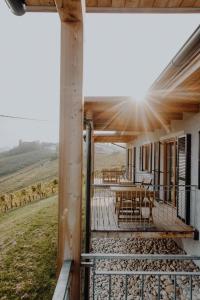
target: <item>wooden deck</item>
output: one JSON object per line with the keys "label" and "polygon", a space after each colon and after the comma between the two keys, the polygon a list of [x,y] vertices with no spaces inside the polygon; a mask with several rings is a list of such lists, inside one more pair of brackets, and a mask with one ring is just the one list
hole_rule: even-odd
{"label": "wooden deck", "polygon": [[118,224],[117,215],[115,211],[115,198],[112,193],[108,196],[94,196],[92,200],[92,215],[91,226],[92,232],[111,233],[128,232],[135,236],[140,237],[163,237],[169,237],[176,238],[180,237],[193,238],[194,234],[194,228],[183,223],[176,215],[176,209],[169,205],[162,203],[155,203],[153,210],[153,222],[147,221],[145,218],[149,212],[148,208],[142,208],[142,215],[145,217],[137,222],[126,222]]}

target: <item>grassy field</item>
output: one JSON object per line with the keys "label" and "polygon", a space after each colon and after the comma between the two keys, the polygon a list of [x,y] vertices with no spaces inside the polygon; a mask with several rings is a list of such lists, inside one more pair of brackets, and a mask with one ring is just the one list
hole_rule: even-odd
{"label": "grassy field", "polygon": [[16,172],[6,176],[1,176],[0,179],[0,193],[3,193],[12,192],[20,189],[34,184],[38,182],[48,182],[54,179],[58,176],[58,160],[50,161],[46,159],[41,162],[35,163]]}
{"label": "grassy field", "polygon": [[0,300],[25,299],[35,299],[39,300],[46,299],[44,300],[51,299],[55,287],[56,281],[55,277],[56,263],[57,233],[57,196],[39,201],[18,209],[12,211],[0,217]]}
{"label": "grassy field", "polygon": [[[33,203],[9,212],[0,216],[0,300],[16,300],[20,299],[51,300],[56,282],[55,275],[56,265],[57,237],[57,197],[53,197]],[[11,150],[0,154],[0,194],[11,192],[43,181],[50,181],[58,176],[58,158],[57,151],[48,150],[42,145],[25,144],[17,147]],[[102,145],[98,145],[96,149],[95,162],[95,169],[108,168],[123,165],[125,164],[125,151],[115,151],[115,147],[108,149]],[[85,217],[84,210],[85,202],[83,201],[83,235],[85,226]],[[85,192],[83,186],[83,200]],[[84,250],[84,240],[83,245]]]}

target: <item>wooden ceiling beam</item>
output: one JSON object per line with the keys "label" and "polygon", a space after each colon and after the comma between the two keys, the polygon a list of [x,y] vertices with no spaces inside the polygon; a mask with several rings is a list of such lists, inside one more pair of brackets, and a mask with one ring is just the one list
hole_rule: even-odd
{"label": "wooden ceiling beam", "polygon": [[103,123],[103,125],[98,124],[94,124],[94,130],[111,131],[122,131],[126,132],[131,131],[150,132],[155,130],[155,127],[148,125],[149,126],[138,125],[134,126],[133,124],[130,125],[125,128],[124,124],[110,124],[109,126],[105,127]]}
{"label": "wooden ceiling beam", "polygon": [[170,101],[166,102],[166,101],[162,103],[162,102],[157,103],[155,102],[149,102],[150,107],[155,111],[159,113],[179,113],[190,112],[195,113],[199,112],[199,104],[193,103],[189,103],[181,102],[177,103],[171,99]]}
{"label": "wooden ceiling beam", "polygon": [[[152,131],[156,129],[163,128],[168,128],[171,120],[183,120],[183,113],[195,113],[199,112],[199,103],[191,103],[181,102],[176,103],[173,99],[171,101],[159,102],[150,101],[139,105],[130,100],[128,97],[120,98],[115,101],[110,99],[105,97],[106,98],[96,98],[87,99],[85,103],[85,115],[89,110],[93,112],[93,121],[95,130],[140,131],[144,132],[148,131]],[[108,99],[108,103],[106,100]]]}
{"label": "wooden ceiling beam", "polygon": [[106,135],[102,136],[94,136],[94,142],[99,143],[128,143],[134,140],[136,138],[133,136],[122,136],[124,135],[120,136],[113,136]]}
{"label": "wooden ceiling beam", "polygon": [[187,98],[187,100],[182,99],[170,98],[165,101],[155,101],[151,100],[146,102],[146,103],[138,105],[136,103],[132,102],[125,97],[124,96],[124,101],[122,100],[118,101],[118,100],[110,102],[103,101],[91,102],[85,102],[84,107],[85,111],[89,110],[94,112],[95,117],[97,117],[104,114],[111,114],[118,111],[122,108],[122,114],[124,111],[125,115],[127,110],[129,113],[131,108],[133,113],[139,108],[142,112],[144,105],[146,110],[148,110],[160,113],[173,113],[194,112],[198,112],[199,108],[200,100],[197,101],[199,102],[194,102]]}
{"label": "wooden ceiling beam", "polygon": [[[113,111],[111,110],[109,111],[103,111],[96,113],[96,111],[93,115],[93,118],[94,122],[99,120],[100,121],[105,121],[107,119],[112,117],[113,115]],[[181,112],[160,112],[160,116],[165,119],[166,117],[167,121],[169,119],[181,119],[183,115],[183,113]],[[137,117],[136,116],[136,112],[133,113],[133,118]]]}
{"label": "wooden ceiling beam", "polygon": [[105,132],[105,135],[112,135],[123,136],[123,135],[127,136],[131,135],[132,136],[137,136],[141,134],[143,132],[139,131],[130,131],[126,132],[122,131],[112,131],[108,132],[108,130],[104,129],[106,130],[101,131],[103,130],[96,130],[94,131],[94,135],[97,136],[104,135]]}
{"label": "wooden ceiling beam", "polygon": [[[156,0],[126,0],[128,1],[122,0],[86,0],[86,11],[89,13],[200,13],[200,1],[196,0],[193,1],[189,0]],[[38,12],[57,11],[55,5],[54,0],[25,0],[27,7],[27,11]],[[73,7],[77,5],[72,3],[77,1],[66,0],[69,2],[69,6]],[[55,0],[57,3],[62,1]]]}
{"label": "wooden ceiling beam", "polygon": [[168,120],[182,120],[183,118],[183,113],[181,112],[161,112],[160,114],[163,119]]}
{"label": "wooden ceiling beam", "polygon": [[81,21],[82,23],[84,16],[85,8],[85,4],[84,0],[55,0],[56,7],[58,12],[60,16],[61,21],[64,22],[72,23],[74,22]]}

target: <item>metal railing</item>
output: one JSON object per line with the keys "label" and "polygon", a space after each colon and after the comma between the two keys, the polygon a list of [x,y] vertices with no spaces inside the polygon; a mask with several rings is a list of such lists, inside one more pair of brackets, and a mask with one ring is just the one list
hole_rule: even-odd
{"label": "metal railing", "polygon": [[[97,300],[103,299],[108,300],[113,299],[128,300],[126,299],[143,300],[177,299],[195,300],[199,299],[200,289],[200,272],[198,267],[192,261],[200,260],[200,256],[176,255],[146,255],[142,254],[137,255],[125,254],[82,254],[82,266],[91,270],[90,279],[90,299]],[[159,267],[156,267],[158,261],[163,261],[163,265],[166,266],[166,271],[160,271]],[[177,268],[174,267],[174,261],[179,262],[184,262],[184,264],[179,263]],[[191,263],[194,267],[195,270],[191,271]],[[135,267],[138,261],[140,262],[139,267]],[[146,262],[145,268],[142,268]],[[146,264],[150,263],[150,267]]]}
{"label": "metal railing", "polygon": [[122,182],[127,181],[126,178],[126,170],[124,169],[118,168],[114,168],[112,169],[104,169],[100,171],[98,171],[98,170],[94,172],[94,179],[95,183],[102,184],[107,184],[118,183]]}
{"label": "metal railing", "polygon": [[195,227],[196,223],[194,210],[194,206],[196,202],[196,196],[197,190],[196,186],[187,186],[183,185],[175,186],[154,185],[133,184],[127,184],[94,184],[91,202],[91,212],[92,218],[91,222],[92,230],[105,230],[134,229],[151,229],[157,231],[162,230],[160,231],[170,230],[175,231],[188,229],[188,225]]}
{"label": "metal railing", "polygon": [[70,287],[71,275],[72,262],[71,260],[68,260],[64,261],[57,283],[56,287],[52,300],[70,300]]}

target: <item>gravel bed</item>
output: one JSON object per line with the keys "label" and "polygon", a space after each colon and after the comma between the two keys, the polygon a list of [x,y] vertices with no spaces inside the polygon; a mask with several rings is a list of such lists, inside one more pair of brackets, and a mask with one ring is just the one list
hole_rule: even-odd
{"label": "gravel bed", "polygon": [[[158,300],[158,276],[145,276],[143,287],[142,286],[142,276],[128,276],[126,281],[125,276],[113,275],[111,278],[111,298],[109,298],[109,277],[104,275],[95,276],[95,300],[107,299],[118,300],[124,299],[133,300]],[[92,238],[92,252],[97,253],[146,254],[185,254],[172,239],[157,239],[123,238],[119,239],[109,238]],[[101,271],[157,271],[200,271],[193,261],[161,260],[163,261],[127,260],[102,260],[97,262],[97,270]],[[175,287],[174,277],[163,275],[160,276],[160,300],[170,300],[174,299],[174,285]],[[179,276],[176,280],[176,300],[190,300],[190,278],[187,276]],[[200,300],[200,278],[193,278],[192,283],[192,300]],[[93,283],[93,275],[91,271],[91,280],[90,299],[92,299]],[[128,291],[126,295],[125,288],[127,282]],[[142,296],[142,288],[143,290],[143,299]]]}

